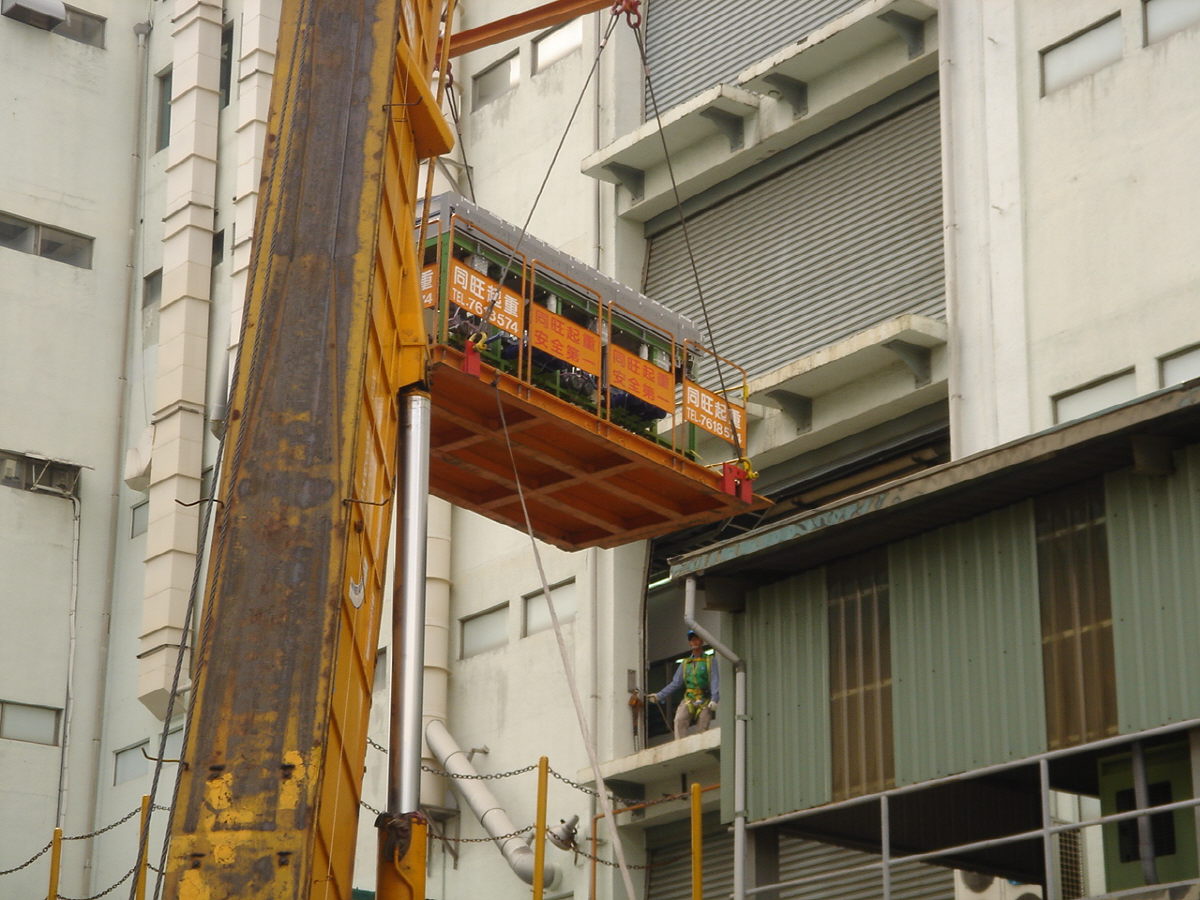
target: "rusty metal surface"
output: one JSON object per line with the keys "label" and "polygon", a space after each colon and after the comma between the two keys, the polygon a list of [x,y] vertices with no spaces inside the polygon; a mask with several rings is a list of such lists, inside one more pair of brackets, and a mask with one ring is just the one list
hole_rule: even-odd
{"label": "rusty metal surface", "polygon": [[[168,898],[349,898],[360,787],[393,484],[394,390],[369,303],[387,120],[401,4],[398,0],[294,0],[283,5],[275,82],[242,350],[235,379],[202,633],[195,671],[195,695],[168,861]],[[431,24],[416,19],[417,33]]]}
{"label": "rusty metal surface", "polygon": [[765,507],[770,501],[757,496],[750,504],[720,490],[721,474],[515,378],[485,366],[480,377],[462,372],[460,352],[441,344],[433,348],[431,379],[433,414],[430,478],[431,493],[523,531],[526,525],[504,431],[508,432],[535,535],[568,551],[590,546],[611,547]]}
{"label": "rusty metal surface", "polygon": [[1012,504],[1057,487],[1132,464],[1131,438],[1134,434],[1161,436],[1186,442],[1200,439],[1200,380],[1194,380],[1081,421],[1070,423],[919,473],[779,522],[743,536],[673,559],[672,577],[705,572],[727,574],[740,573],[755,580],[769,581],[872,546],[893,541]]}

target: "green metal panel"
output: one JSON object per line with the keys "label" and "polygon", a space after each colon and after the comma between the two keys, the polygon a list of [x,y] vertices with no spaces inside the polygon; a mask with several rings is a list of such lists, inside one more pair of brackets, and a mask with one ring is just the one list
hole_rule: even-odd
{"label": "green metal panel", "polygon": [[1176,471],[1170,476],[1143,476],[1124,471],[1106,477],[1110,578],[1120,731],[1126,733],[1192,717],[1200,706],[1200,659],[1196,638],[1200,629],[1200,445],[1175,454]]}
{"label": "green metal panel", "polygon": [[[828,661],[824,569],[818,569],[757,589],[749,595],[745,613],[737,617],[736,646],[747,661],[748,711],[747,745],[748,763],[747,805],[751,821],[827,802],[830,798],[830,745],[828,711]],[[732,770],[722,772],[723,812],[732,809]],[[723,723],[723,764],[732,757],[733,723]],[[732,711],[733,679],[723,672],[722,709]]]}
{"label": "green metal panel", "polygon": [[1036,559],[1032,505],[1027,502],[920,535],[890,547],[893,706],[896,783],[902,785],[1029,756],[1045,749],[1045,724]]}

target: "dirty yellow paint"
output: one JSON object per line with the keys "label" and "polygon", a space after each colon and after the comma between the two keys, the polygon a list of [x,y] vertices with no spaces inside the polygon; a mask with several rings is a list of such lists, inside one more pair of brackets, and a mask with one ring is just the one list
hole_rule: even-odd
{"label": "dirty yellow paint", "polygon": [[233,847],[227,844],[218,844],[213,847],[212,855],[214,862],[220,865],[230,865],[235,861],[236,853]]}
{"label": "dirty yellow paint", "polygon": [[186,870],[180,880],[178,896],[180,900],[210,900],[211,896],[209,887],[203,879],[199,870]]}
{"label": "dirty yellow paint", "polygon": [[217,811],[228,809],[232,803],[232,773],[224,773],[218,777],[209,779],[206,783],[205,792],[205,800],[208,806]]}
{"label": "dirty yellow paint", "polygon": [[283,759],[284,764],[293,767],[290,775],[281,782],[278,803],[279,810],[294,810],[298,807],[303,789],[308,775],[303,756],[296,750],[285,752]]}

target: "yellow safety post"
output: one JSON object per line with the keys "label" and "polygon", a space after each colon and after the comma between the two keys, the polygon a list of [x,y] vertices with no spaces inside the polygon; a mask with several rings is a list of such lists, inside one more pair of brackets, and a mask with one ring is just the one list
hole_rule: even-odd
{"label": "yellow safety post", "polygon": [[534,861],[533,900],[542,900],[544,885],[544,869],[548,775],[548,757],[541,756],[538,763],[538,785],[534,853]]}
{"label": "yellow safety post", "polygon": [[702,835],[701,786],[694,782],[690,787],[691,811],[692,886],[692,900],[703,900],[702,879]]}
{"label": "yellow safety post", "polygon": [[63,833],[61,828],[55,828],[53,835],[51,851],[49,884],[47,896],[48,900],[55,900],[58,896],[58,890]]}
{"label": "yellow safety post", "polygon": [[146,887],[148,867],[148,823],[151,805],[149,795],[143,795],[141,802],[139,836],[146,836],[147,842],[147,847],[140,851],[141,862],[136,877],[135,900],[144,900]]}

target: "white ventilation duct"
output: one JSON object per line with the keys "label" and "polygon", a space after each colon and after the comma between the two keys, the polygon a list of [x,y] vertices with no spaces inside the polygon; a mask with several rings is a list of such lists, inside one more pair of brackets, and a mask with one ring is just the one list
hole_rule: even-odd
{"label": "white ventilation duct", "polygon": [[[512,869],[524,882],[532,884],[534,875],[534,852],[522,838],[513,834],[517,829],[505,810],[501,808],[485,782],[477,779],[478,773],[440,720],[432,719],[426,725],[425,736],[430,750],[447,773],[457,777],[452,779],[454,788],[476,816],[489,835],[497,841],[500,851]],[[555,888],[560,876],[559,867],[547,862],[544,866],[544,884],[546,888]]]}

